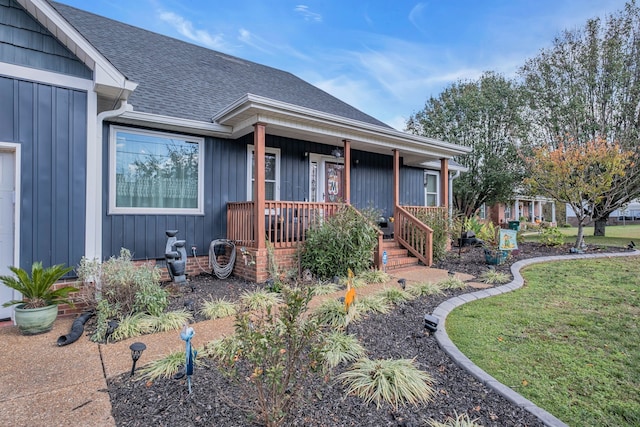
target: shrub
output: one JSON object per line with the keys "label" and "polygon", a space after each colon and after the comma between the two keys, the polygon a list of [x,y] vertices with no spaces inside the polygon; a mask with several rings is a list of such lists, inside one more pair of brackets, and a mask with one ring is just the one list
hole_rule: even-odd
{"label": "shrub", "polygon": [[476,420],[471,420],[467,414],[456,414],[455,418],[450,416],[446,418],[444,422],[442,423],[434,420],[430,420],[428,426],[431,427],[483,427],[479,424],[475,423]]}
{"label": "shrub", "polygon": [[463,289],[467,286],[465,282],[464,282],[460,279],[454,276],[453,276],[438,282],[438,286],[439,286],[443,289]]}
{"label": "shrub", "polygon": [[546,246],[557,246],[561,245],[565,243],[564,236],[557,227],[549,227],[542,230],[540,237],[540,243]]}
{"label": "shrub", "polygon": [[334,368],[342,363],[346,363],[354,361],[364,356],[366,352],[364,348],[359,342],[357,338],[352,335],[348,335],[339,331],[333,331],[324,335],[324,343],[320,352],[320,356],[324,365],[331,369]]}
{"label": "shrub", "polygon": [[390,280],[390,275],[382,270],[376,269],[372,269],[363,272],[358,275],[358,279],[360,279],[365,282],[369,284],[376,284],[385,283]]}
{"label": "shrub", "polygon": [[[132,261],[130,252],[123,247],[118,257],[112,257],[108,260],[100,264],[97,260],[90,260],[83,258],[77,271],[78,276],[85,284],[85,302],[91,307],[96,308],[98,322],[96,326],[96,332],[91,339],[95,341],[104,341],[107,328],[106,323],[111,319],[119,319],[120,323],[119,329],[125,326],[129,327],[132,320],[138,319],[137,314],[161,315],[166,309],[168,305],[168,294],[160,285],[160,271],[155,267],[146,265],[136,266]],[[116,340],[121,337],[128,336],[134,332],[130,331],[114,333],[110,339]],[[131,326],[134,330],[137,326]],[[125,320],[127,316],[132,317]]]}
{"label": "shrub", "polygon": [[499,272],[492,268],[490,268],[482,273],[479,278],[486,283],[491,284],[503,284],[508,282],[511,280],[509,275],[503,272]]}
{"label": "shrub", "polygon": [[336,292],[339,290],[339,286],[337,284],[331,283],[324,283],[326,284],[319,283],[319,284],[311,286],[312,291],[314,296],[317,296],[331,294]]}
{"label": "shrub", "polygon": [[308,230],[305,243],[300,256],[302,269],[308,269],[317,276],[325,279],[342,275],[350,268],[356,274],[368,270],[372,262],[373,252],[377,244],[377,230],[370,221],[365,218],[350,206],[344,206],[335,215],[325,219],[320,225],[312,227]]}
{"label": "shrub", "polygon": [[416,297],[424,296],[437,295],[444,293],[442,289],[438,284],[436,284],[429,282],[422,282],[424,283],[419,283],[412,285],[407,288],[407,291],[411,294]]}
{"label": "shrub", "polygon": [[251,414],[266,426],[276,426],[282,423],[299,395],[300,384],[299,380],[310,374],[320,361],[318,349],[322,348],[320,329],[315,320],[303,318],[312,295],[309,288],[303,289],[283,287],[282,292],[283,303],[278,306],[264,306],[258,311],[251,312],[245,311],[236,315],[235,337],[222,342],[220,351],[213,353],[215,358],[221,365],[218,369],[238,386],[243,398],[228,396],[235,405]]}
{"label": "shrub", "polygon": [[367,296],[363,297],[358,300],[358,311],[364,314],[371,312],[384,314],[389,312],[391,308],[390,304],[384,296],[378,295],[374,295],[372,296]]}
{"label": "shrub", "polygon": [[185,363],[185,351],[176,351],[160,359],[153,361],[142,368],[140,372],[144,378],[152,381],[160,377],[169,378],[178,372],[180,367]]}
{"label": "shrub", "polygon": [[416,298],[408,292],[399,288],[393,287],[391,288],[385,288],[380,292],[377,295],[381,297],[388,303],[393,305],[397,305]]}
{"label": "shrub", "polygon": [[237,305],[234,303],[223,298],[222,299],[208,300],[204,300],[200,311],[206,318],[210,319],[214,319],[226,317],[231,316],[236,314],[237,310]]}
{"label": "shrub", "polygon": [[246,309],[250,311],[260,311],[265,310],[281,303],[282,299],[279,294],[265,289],[259,289],[261,290],[249,291],[244,291],[240,296],[240,302],[244,307]]}
{"label": "shrub", "polygon": [[388,402],[396,408],[401,404],[410,403],[415,405],[432,400],[434,389],[432,388],[433,380],[429,374],[418,369],[415,365],[414,360],[404,359],[393,360],[393,359],[372,360],[364,358],[358,361],[348,370],[338,375],[338,379],[348,388],[347,393],[355,395],[363,399],[367,404],[373,401],[379,409],[382,402]]}
{"label": "shrub", "polygon": [[181,329],[186,323],[187,325],[192,318],[192,314],[183,309],[181,310],[173,311],[161,313],[155,316],[148,315],[146,319],[150,327],[153,332],[163,332]]}
{"label": "shrub", "polygon": [[313,311],[313,318],[321,325],[329,326],[332,329],[343,329],[346,325],[346,315],[344,303],[336,299],[331,299],[323,302]]}

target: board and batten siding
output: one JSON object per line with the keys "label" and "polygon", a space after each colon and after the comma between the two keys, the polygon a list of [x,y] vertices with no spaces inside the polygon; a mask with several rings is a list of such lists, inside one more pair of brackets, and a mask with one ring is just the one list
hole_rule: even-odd
{"label": "board and batten siding", "polygon": [[[253,133],[235,140],[206,137],[204,145],[205,170],[204,197],[204,215],[158,215],[108,214],[108,172],[108,143],[103,148],[103,182],[106,190],[103,194],[103,255],[104,259],[118,254],[121,248],[129,249],[135,259],[163,259],[166,239],[165,230],[178,229],[178,239],[185,240],[189,255],[191,246],[196,246],[198,255],[206,255],[212,239],[226,238],[227,203],[249,200],[247,180],[248,176],[248,155],[247,146],[253,144]],[[387,216],[392,215],[393,203],[393,183],[392,156],[355,151],[354,155],[360,160],[358,166],[352,169],[352,204],[359,209],[374,207]],[[309,159],[304,152],[329,155],[334,147],[310,142],[266,134],[265,146],[280,149],[280,201],[309,201]],[[423,169],[401,167],[401,203],[406,204],[424,204]],[[103,126],[103,141],[109,141],[109,123]]]}
{"label": "board and batten siding", "polygon": [[21,144],[21,162],[19,166],[21,175],[20,246],[20,267],[29,269],[33,262],[40,261],[45,265],[63,263],[70,266],[77,265],[84,253],[85,237],[87,105],[87,92],[9,78],[0,77],[0,141]]}
{"label": "board and batten siding", "polygon": [[92,71],[80,61],[45,28],[39,23],[14,0],[0,0],[0,62],[4,62],[63,74],[88,79],[92,78]]}

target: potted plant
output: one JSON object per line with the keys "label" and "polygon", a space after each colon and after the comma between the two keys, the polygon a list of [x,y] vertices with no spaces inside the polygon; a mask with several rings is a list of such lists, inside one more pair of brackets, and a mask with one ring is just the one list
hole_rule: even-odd
{"label": "potted plant", "polygon": [[497,265],[502,264],[507,258],[509,254],[509,251],[499,249],[499,244],[500,228],[496,226],[490,221],[483,224],[478,234],[478,238],[482,241],[482,245],[484,249],[485,259],[488,264]]}
{"label": "potted plant", "polygon": [[22,299],[9,301],[3,304],[4,308],[15,304],[15,321],[21,333],[25,335],[32,335],[47,332],[51,330],[58,313],[58,304],[66,303],[73,306],[73,302],[68,297],[69,293],[79,291],[76,287],[66,286],[53,290],[53,285],[63,276],[74,268],[65,268],[63,264],[55,265],[44,269],[41,262],[32,263],[31,275],[23,269],[11,266],[9,268],[16,276],[0,276],[0,281],[6,286],[22,294]]}

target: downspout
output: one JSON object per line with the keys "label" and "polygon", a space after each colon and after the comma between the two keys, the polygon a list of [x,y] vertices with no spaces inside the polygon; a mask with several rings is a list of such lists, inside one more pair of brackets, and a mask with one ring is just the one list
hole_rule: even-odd
{"label": "downspout", "polygon": [[95,144],[88,144],[87,149],[87,178],[86,197],[87,201],[86,216],[86,225],[87,235],[85,249],[85,258],[102,260],[102,215],[103,178],[102,174],[103,156],[103,122],[108,119],[117,117],[129,111],[133,111],[133,107],[125,100],[121,100],[119,109],[103,111],[97,115],[96,133]]}

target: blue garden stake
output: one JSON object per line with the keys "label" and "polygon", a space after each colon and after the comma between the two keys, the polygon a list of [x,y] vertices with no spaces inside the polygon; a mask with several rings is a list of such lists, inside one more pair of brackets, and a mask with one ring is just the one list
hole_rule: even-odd
{"label": "blue garden stake", "polygon": [[197,352],[196,350],[192,349],[191,343],[191,339],[195,334],[193,327],[189,327],[185,324],[180,334],[181,339],[186,342],[185,357],[185,373],[187,377],[188,388],[190,395],[192,391],[191,386],[191,375],[193,374],[195,358],[196,358]]}

